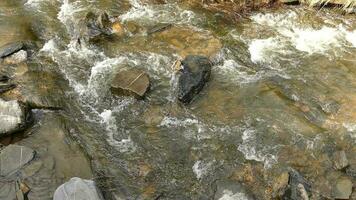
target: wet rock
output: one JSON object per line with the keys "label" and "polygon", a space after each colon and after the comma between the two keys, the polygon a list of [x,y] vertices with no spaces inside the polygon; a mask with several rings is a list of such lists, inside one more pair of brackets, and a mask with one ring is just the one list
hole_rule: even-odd
{"label": "wet rock", "polygon": [[122,36],[126,33],[125,32],[124,28],[120,22],[115,22],[114,24],[113,22],[112,28],[112,32],[118,36]]}
{"label": "wet rock", "polygon": [[1,75],[0,73],[0,82],[7,82],[10,78],[8,76],[4,75]]}
{"label": "wet rock", "polygon": [[0,175],[3,176],[7,176],[15,172],[21,168],[33,159],[35,154],[35,151],[29,148],[24,146],[14,145],[9,145],[0,152],[0,169],[1,167]]}
{"label": "wet rock", "polygon": [[299,4],[299,0],[280,0],[281,3],[295,5],[295,4]]}
{"label": "wet rock", "polygon": [[98,13],[89,12],[86,16],[84,23],[85,26],[82,31],[81,35],[83,38],[83,36],[89,40],[93,40],[94,41],[100,39],[100,38],[108,36],[112,34],[111,25],[108,14],[106,12]]}
{"label": "wet rock", "polygon": [[5,58],[4,61],[5,64],[18,64],[26,61],[28,57],[28,55],[27,51],[23,50],[21,50]]}
{"label": "wet rock", "polygon": [[164,29],[164,31],[156,32],[156,34],[152,34],[152,38],[156,43],[156,41],[160,43],[166,44],[168,48],[175,50],[181,57],[185,57],[189,55],[203,55],[210,58],[218,53],[222,46],[220,40],[216,38],[208,32],[202,32],[194,30],[190,28],[186,27],[172,26],[174,27],[169,27]]}
{"label": "wet rock", "polygon": [[81,179],[76,177],[69,180],[69,181],[58,187],[54,194],[54,196],[53,200],[64,200],[62,199],[71,200],[103,200],[103,198],[94,181]]}
{"label": "wet rock", "polygon": [[311,187],[310,185],[305,178],[300,175],[297,171],[293,170],[292,169],[289,173],[289,177],[288,186],[286,190],[283,195],[283,199],[292,200],[308,200],[310,195],[311,195]]}
{"label": "wet rock", "polygon": [[164,23],[165,24],[160,24],[150,28],[147,32],[148,35],[154,34],[155,33],[164,31],[172,27],[172,24],[168,24]]}
{"label": "wet rock", "polygon": [[23,130],[28,124],[30,120],[30,114],[26,106],[21,103],[17,101],[5,101],[1,99],[0,100],[0,137],[3,136],[19,131]]}
{"label": "wet rock", "polygon": [[185,58],[182,62],[183,69],[180,71],[180,75],[178,81],[178,100],[183,103],[187,103],[191,102],[195,95],[199,94],[210,77],[211,71],[212,66],[210,61],[207,57],[194,55],[190,55]]}
{"label": "wet rock", "polygon": [[275,198],[276,197],[282,196],[285,190],[288,186],[289,178],[289,174],[290,173],[284,172],[274,180],[272,187]]}
{"label": "wet rock", "polygon": [[17,87],[16,86],[15,84],[14,84],[0,84],[0,94],[4,93]]}
{"label": "wet rock", "polygon": [[149,77],[147,73],[141,70],[137,69],[129,69],[127,70],[121,71],[117,73],[114,79],[111,84],[111,89],[112,93],[117,95],[134,96],[139,99],[144,97],[150,86],[150,82]]}
{"label": "wet rock", "polygon": [[333,190],[333,197],[336,199],[349,199],[350,196],[352,192],[352,186],[353,188],[352,181],[347,177],[341,177],[335,184]]}
{"label": "wet rock", "polygon": [[9,43],[1,47],[0,48],[0,58],[4,58],[13,54],[23,49],[24,49],[24,43],[22,42],[15,42],[13,43]]}
{"label": "wet rock", "polygon": [[0,181],[0,199],[3,200],[15,200],[16,198],[16,183],[15,181],[9,182],[3,181],[5,182]]}
{"label": "wet rock", "polygon": [[338,170],[341,170],[347,167],[349,164],[348,160],[344,151],[338,151],[333,154],[333,160],[334,168]]}

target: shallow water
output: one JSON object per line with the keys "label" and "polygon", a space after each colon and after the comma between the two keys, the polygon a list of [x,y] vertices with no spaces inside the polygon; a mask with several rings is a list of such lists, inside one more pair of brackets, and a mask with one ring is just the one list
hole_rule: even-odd
{"label": "shallow water", "polygon": [[[330,196],[330,190],[324,183],[334,180],[328,174],[336,173],[331,166],[330,155],[336,150],[344,150],[355,168],[356,116],[356,23],[354,14],[343,16],[332,10],[317,10],[310,8],[290,7],[253,13],[237,22],[231,22],[211,13],[186,7],[178,3],[156,4],[145,4],[138,0],[117,1],[51,0],[28,0],[23,1],[3,0],[0,4],[0,44],[18,40],[37,40],[41,47],[36,59],[49,69],[56,69],[68,82],[70,87],[65,89],[65,113],[79,124],[76,135],[89,146],[91,159],[103,161],[102,156],[106,154],[109,163],[106,167],[113,183],[103,185],[102,190],[129,199],[212,199],[215,194],[216,180],[232,180],[244,187],[236,194],[227,189],[221,199],[248,199],[250,194],[258,199],[268,199],[270,184],[281,172],[289,167],[297,169],[314,184],[314,191]],[[175,60],[191,52],[208,54],[214,63],[212,79],[190,106],[182,106],[176,102],[174,86],[176,78],[171,67]],[[143,29],[137,33],[92,45],[75,43],[80,20],[89,10],[105,11],[119,18],[123,23],[134,22]],[[127,97],[111,96],[109,84],[116,72],[130,67],[138,67],[147,71],[151,78],[152,88],[145,100],[140,101]],[[172,23],[177,31],[167,35],[149,36],[145,30],[160,23]],[[173,41],[177,40],[181,44],[188,41],[183,48]],[[252,180],[245,178],[253,175]]]}

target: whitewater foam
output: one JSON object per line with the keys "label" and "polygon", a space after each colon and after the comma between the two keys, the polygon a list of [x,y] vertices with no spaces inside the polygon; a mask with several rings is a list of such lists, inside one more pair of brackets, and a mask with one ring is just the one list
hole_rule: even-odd
{"label": "whitewater foam", "polygon": [[277,158],[276,156],[269,153],[268,154],[269,148],[267,147],[259,147],[256,140],[257,138],[256,134],[256,130],[250,128],[243,131],[242,139],[242,143],[238,146],[238,150],[244,154],[244,155],[247,160],[254,160],[259,162],[263,162],[265,168],[270,168],[273,164],[277,163]]}
{"label": "whitewater foam", "polygon": [[239,192],[233,193],[232,191],[228,190],[223,190],[223,196],[218,199],[221,200],[248,200],[248,198],[245,193]]}
{"label": "whitewater foam", "polygon": [[199,160],[195,162],[195,163],[192,167],[192,169],[198,180],[202,180],[212,169],[212,167],[214,163],[214,161],[212,161],[208,162]]}
{"label": "whitewater foam", "polygon": [[[306,26],[298,23],[300,17],[293,11],[290,12],[277,14],[275,13],[261,14],[261,13],[251,16],[251,19],[256,23],[267,27],[276,31],[279,35],[276,36],[280,43],[290,43],[297,50],[311,54],[317,53],[324,54],[331,50],[339,49],[349,43],[354,47],[356,42],[355,31],[349,31],[345,28],[346,24],[338,24],[334,25],[330,24],[325,24],[319,28],[315,28],[310,25]],[[271,48],[276,48],[275,43],[268,39],[259,41],[255,44],[257,49],[267,45]],[[256,61],[265,59],[266,57],[262,54],[258,54],[251,58]]]}

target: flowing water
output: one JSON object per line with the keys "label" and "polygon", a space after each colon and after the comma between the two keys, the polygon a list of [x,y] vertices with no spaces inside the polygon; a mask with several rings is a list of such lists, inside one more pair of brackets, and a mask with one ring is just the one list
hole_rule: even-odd
{"label": "flowing water", "polygon": [[[328,197],[331,193],[329,185],[333,183],[335,171],[332,167],[331,154],[337,150],[345,150],[352,167],[356,169],[356,47],[356,19],[354,15],[342,15],[332,10],[319,10],[296,6],[257,12],[233,22],[215,14],[172,1],[165,4],[144,3],[139,0],[0,0],[0,45],[17,40],[36,40],[41,46],[36,58],[46,69],[58,71],[68,81],[69,87],[65,89],[65,95],[57,97],[64,101],[66,114],[71,117],[80,128],[74,131],[92,160],[96,160],[105,171],[102,190],[125,199],[212,199],[219,187],[223,192],[221,199],[268,199],[271,195],[271,186],[280,173],[291,167],[299,171],[312,182],[315,193],[321,193]],[[192,104],[185,106],[178,104],[175,95],[175,75],[171,66],[178,59],[192,52],[208,54],[213,62],[212,79]],[[96,44],[78,44],[76,38],[80,21],[88,11],[105,11],[121,20],[125,24],[134,23],[142,29],[137,33]],[[144,101],[126,97],[111,96],[110,83],[117,71],[137,66],[147,71],[151,78],[152,87]],[[174,25],[173,30],[162,36],[148,35],[145,30],[161,23],[170,23]],[[178,43],[189,42],[188,47],[180,48]],[[228,188],[234,184],[239,186],[237,192]]]}

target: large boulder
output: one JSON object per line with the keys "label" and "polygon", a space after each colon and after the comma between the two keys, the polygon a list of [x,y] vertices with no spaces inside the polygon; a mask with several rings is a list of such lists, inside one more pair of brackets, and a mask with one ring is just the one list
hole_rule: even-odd
{"label": "large boulder", "polygon": [[103,200],[101,193],[96,186],[95,182],[90,180],[85,180],[80,178],[74,177],[67,182],[57,188],[57,190],[55,191],[53,200]]}
{"label": "large boulder", "polygon": [[30,120],[30,114],[29,110],[26,106],[19,102],[14,100],[15,101],[5,101],[1,99],[0,100],[0,137],[3,136],[19,131],[23,130],[28,124]]}
{"label": "large boulder", "polygon": [[147,73],[141,70],[137,69],[127,69],[129,70],[124,70],[117,73],[114,79],[111,84],[111,89],[112,93],[116,95],[133,96],[139,99],[143,98],[148,90],[150,86],[150,82],[149,77]]}
{"label": "large boulder", "polygon": [[17,171],[33,159],[35,155],[35,151],[29,148],[24,146],[14,145],[10,145],[0,151],[0,176],[8,176]]}
{"label": "large boulder", "polygon": [[186,104],[191,102],[195,95],[197,95],[203,88],[210,77],[212,64],[208,58],[203,56],[193,55],[189,55],[181,62],[183,67],[180,71],[180,75],[178,81],[178,100],[181,102]]}

